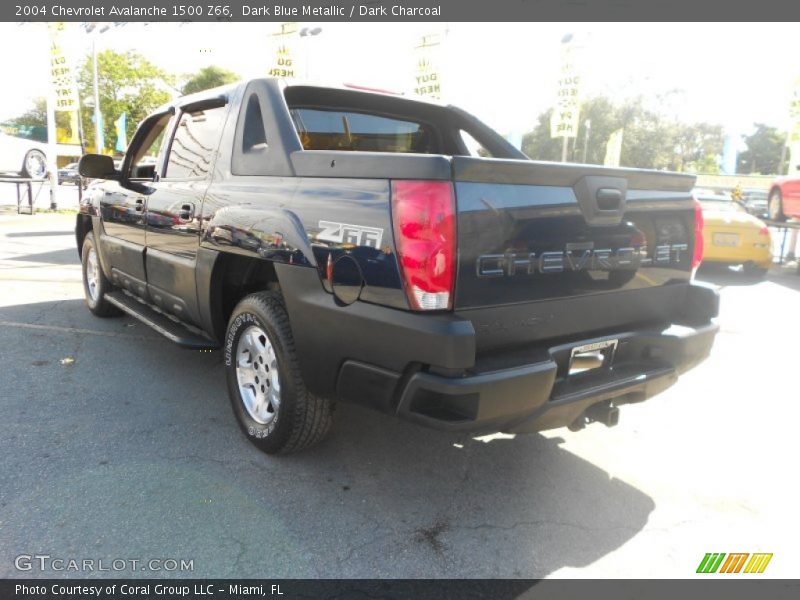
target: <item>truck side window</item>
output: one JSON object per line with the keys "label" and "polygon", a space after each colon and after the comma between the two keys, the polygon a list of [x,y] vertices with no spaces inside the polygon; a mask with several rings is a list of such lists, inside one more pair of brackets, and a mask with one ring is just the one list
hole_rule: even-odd
{"label": "truck side window", "polygon": [[131,179],[148,180],[153,180],[156,172],[157,159],[162,149],[166,132],[172,115],[168,113],[161,116],[151,127],[147,132],[144,138],[132,157],[130,171],[128,175]]}
{"label": "truck side window", "polygon": [[244,126],[242,134],[242,152],[248,152],[259,148],[267,148],[267,143],[262,113],[258,97],[256,94],[250,94],[246,107]]}
{"label": "truck side window", "polygon": [[210,171],[213,164],[214,154],[220,140],[226,113],[226,106],[182,113],[171,143],[164,177],[171,179],[192,179],[205,178]]}
{"label": "truck side window", "polygon": [[459,134],[469,156],[488,158],[492,158],[492,154],[481,145],[471,134],[464,130],[459,130]]}
{"label": "truck side window", "polygon": [[297,108],[290,110],[304,150],[329,150],[429,154],[437,153],[436,138],[431,127],[423,123],[351,111],[304,108]]}

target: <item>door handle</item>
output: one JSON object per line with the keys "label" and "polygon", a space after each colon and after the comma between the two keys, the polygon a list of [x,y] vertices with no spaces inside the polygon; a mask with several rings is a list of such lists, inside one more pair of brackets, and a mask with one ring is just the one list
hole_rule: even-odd
{"label": "door handle", "polygon": [[140,212],[142,212],[144,208],[144,198],[142,197],[137,197],[135,201],[135,211]]}
{"label": "door handle", "polygon": [[192,219],[194,215],[194,210],[195,208],[193,203],[187,203],[180,206],[179,218],[183,221],[188,221]]}

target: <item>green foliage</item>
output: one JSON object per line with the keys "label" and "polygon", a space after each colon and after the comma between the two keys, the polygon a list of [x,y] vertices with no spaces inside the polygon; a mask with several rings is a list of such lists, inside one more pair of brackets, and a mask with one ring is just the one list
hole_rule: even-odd
{"label": "green foliage", "polygon": [[[603,95],[585,100],[581,110],[581,122],[577,139],[570,141],[569,161],[583,161],[583,153],[586,119],[591,120],[591,125],[586,162],[592,164],[603,164],[607,142],[612,132],[624,127],[620,165],[627,167],[647,168],[712,173],[718,172],[717,157],[722,153],[723,131],[720,125],[705,123],[682,123],[667,117],[660,111],[647,107],[642,98],[628,99],[621,103],[615,103]],[[562,140],[550,138],[550,110],[540,114],[536,128],[523,137],[523,151],[533,159],[559,161],[561,157]]]}
{"label": "green foliage", "polygon": [[8,124],[21,127],[46,127],[46,100],[42,97],[33,98],[33,106],[21,115],[8,121]]}
{"label": "green foliage", "polygon": [[[33,106],[21,115],[5,122],[3,127],[14,128],[21,130],[19,135],[42,142],[47,142],[47,126],[46,99],[42,97],[37,97],[33,99]],[[56,111],[55,115],[57,128],[69,128],[69,113],[60,111]],[[28,135],[22,135],[24,131]]]}
{"label": "green foliage", "polygon": [[[112,148],[116,140],[114,123],[123,112],[127,113],[127,139],[130,140],[139,122],[159,106],[169,101],[174,94],[174,78],[136,52],[132,51],[121,53],[110,50],[105,50],[97,54],[98,68],[98,85],[105,143],[106,148]],[[93,74],[92,57],[88,55],[78,74],[79,94],[82,100],[93,97]],[[94,109],[82,111],[84,133],[89,145],[94,145],[94,125],[91,119]]]}
{"label": "green foliage", "polygon": [[235,73],[214,65],[210,65],[201,69],[201,70],[189,77],[182,87],[181,94],[186,95],[217,87],[238,81],[241,78]]}
{"label": "green foliage", "polygon": [[737,172],[745,174],[774,174],[783,173],[782,165],[779,165],[786,134],[779,132],[777,128],[761,123],[755,123],[755,133],[743,138],[748,148],[738,156]]}

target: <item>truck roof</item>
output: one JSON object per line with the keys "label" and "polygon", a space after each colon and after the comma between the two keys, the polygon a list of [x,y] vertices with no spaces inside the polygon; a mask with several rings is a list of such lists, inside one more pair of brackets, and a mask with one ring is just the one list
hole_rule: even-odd
{"label": "truck roof", "polygon": [[295,88],[301,88],[327,90],[337,90],[362,95],[373,95],[377,97],[398,99],[404,101],[444,108],[446,104],[438,101],[413,97],[400,93],[352,84],[330,85],[308,80],[297,80],[290,82],[282,78],[275,78],[265,77],[245,79],[229,84],[178,97],[158,107],[151,115],[163,113],[175,108],[191,104],[212,98],[229,95],[240,87],[244,87],[252,81],[265,80],[277,81],[282,89]]}

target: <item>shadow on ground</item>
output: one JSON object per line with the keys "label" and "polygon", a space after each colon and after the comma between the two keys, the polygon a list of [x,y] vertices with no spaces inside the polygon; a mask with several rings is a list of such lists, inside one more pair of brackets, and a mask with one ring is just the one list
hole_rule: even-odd
{"label": "shadow on ground", "polygon": [[721,286],[747,286],[756,285],[765,279],[762,277],[754,277],[745,273],[741,269],[737,270],[722,265],[703,264],[695,275],[698,280]]}
{"label": "shadow on ground", "polygon": [[23,254],[4,259],[9,261],[32,262],[43,264],[65,265],[78,264],[80,263],[77,250],[73,248],[68,248],[64,249],[43,252],[27,254]]}
{"label": "shadow on ground", "polygon": [[718,265],[703,265],[698,271],[696,276],[698,280],[724,287],[751,286],[767,281],[787,287],[796,291],[800,291],[800,268],[793,265],[774,265],[768,274],[762,278],[757,278],[749,276],[741,271]]}
{"label": "shadow on ground", "polygon": [[54,231],[39,231],[17,232],[6,233],[4,237],[13,238],[21,238],[44,237],[69,236],[74,236],[75,234],[74,230],[58,230]]}
{"label": "shadow on ground", "polygon": [[[0,549],[0,576],[17,576],[12,557],[28,551],[68,557],[166,557],[194,559],[194,571],[184,573],[122,572],[111,575],[226,577],[543,577],[563,567],[584,567],[620,547],[644,528],[655,505],[649,496],[562,448],[560,439],[534,435],[485,440],[424,429],[366,409],[344,404],[337,409],[335,434],[315,448],[299,455],[272,458],[254,449],[239,432],[227,401],[221,354],[184,351],[165,340],[124,334],[143,331],[127,318],[99,320],[90,316],[81,300],[0,307],[0,321],[78,327],[83,333],[0,325],[0,344],[9,349],[1,391],[0,452],[4,457],[0,483],[4,543]],[[23,576],[64,576],[68,573],[33,571]],[[66,355],[75,362],[60,364]]]}

